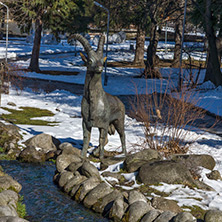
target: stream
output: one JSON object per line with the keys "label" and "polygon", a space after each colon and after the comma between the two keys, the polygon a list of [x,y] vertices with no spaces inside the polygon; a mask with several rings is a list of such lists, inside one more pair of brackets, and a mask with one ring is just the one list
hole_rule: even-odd
{"label": "stream", "polygon": [[55,170],[55,166],[53,163],[49,162],[42,164],[37,164],[23,163],[16,161],[7,161],[3,160],[5,161],[0,161],[0,165],[3,167],[4,171],[11,176],[16,180],[22,185],[22,189],[20,195],[24,196],[23,202],[26,206],[26,210],[28,215],[27,219],[31,222],[98,222],[108,222],[108,220],[99,215],[94,213],[86,208],[82,205],[77,203],[59,189],[53,182],[53,178]]}

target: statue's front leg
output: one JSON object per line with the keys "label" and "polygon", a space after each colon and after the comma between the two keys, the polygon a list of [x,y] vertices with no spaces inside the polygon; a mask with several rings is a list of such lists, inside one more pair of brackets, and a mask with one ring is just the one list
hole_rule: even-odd
{"label": "statue's front leg", "polygon": [[104,158],[104,147],[106,144],[107,137],[108,131],[109,130],[101,128],[100,131],[99,146],[100,150],[99,151],[99,158],[102,159]]}
{"label": "statue's front leg", "polygon": [[85,158],[87,153],[87,148],[88,150],[90,140],[91,132],[91,127],[87,127],[86,122],[85,124],[84,119],[82,123],[83,131],[83,146],[81,154],[82,157]]}

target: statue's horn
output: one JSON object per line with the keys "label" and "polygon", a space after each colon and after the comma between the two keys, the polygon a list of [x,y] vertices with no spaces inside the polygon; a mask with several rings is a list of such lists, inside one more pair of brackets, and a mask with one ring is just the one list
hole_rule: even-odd
{"label": "statue's horn", "polygon": [[102,35],[99,40],[99,41],[96,53],[100,56],[102,57],[103,55],[103,51],[105,39],[105,37],[106,36]]}
{"label": "statue's horn", "polygon": [[85,50],[85,51],[87,54],[89,58],[93,52],[94,52],[90,44],[86,38],[79,34],[73,34],[75,35],[71,35],[68,39],[68,42],[70,42],[72,38],[73,39],[78,40],[83,46]]}

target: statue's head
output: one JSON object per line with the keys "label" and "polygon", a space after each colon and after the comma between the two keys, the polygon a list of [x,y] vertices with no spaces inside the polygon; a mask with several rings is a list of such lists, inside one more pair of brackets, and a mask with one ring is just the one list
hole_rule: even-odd
{"label": "statue's head", "polygon": [[107,58],[103,58],[103,50],[105,39],[106,38],[102,35],[100,38],[97,49],[98,50],[94,51],[86,38],[79,34],[75,34],[71,36],[68,41],[72,40],[70,39],[75,39],[79,41],[83,46],[85,50],[86,54],[80,53],[82,59],[86,65],[87,67],[87,71],[92,72],[97,74],[101,74],[103,70],[103,66],[106,59]]}

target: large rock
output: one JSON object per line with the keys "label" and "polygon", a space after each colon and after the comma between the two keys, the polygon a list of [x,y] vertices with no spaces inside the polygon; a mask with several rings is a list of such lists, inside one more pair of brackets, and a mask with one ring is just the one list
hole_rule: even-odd
{"label": "large rock", "polygon": [[207,211],[204,217],[204,222],[221,222],[222,220],[222,211],[216,210],[211,210]]}
{"label": "large rock", "polygon": [[187,166],[192,165],[200,166],[206,168],[210,170],[213,170],[216,164],[215,160],[214,159],[211,155],[205,154],[199,154],[201,155],[193,154],[188,154],[184,155],[175,155],[171,158],[174,160],[179,161],[184,161]]}
{"label": "large rock", "polygon": [[134,172],[138,170],[139,168],[140,167],[146,163],[152,160],[155,160],[160,158],[158,152],[156,150],[150,149],[145,149],[141,151],[131,155],[127,156],[123,164],[123,168],[128,172]]}
{"label": "large rock", "polygon": [[63,144],[62,142],[59,146],[59,150],[60,149],[62,150],[62,154],[66,154],[79,155],[81,154],[81,151],[77,148],[73,147],[71,143],[65,142]]}
{"label": "large rock", "polygon": [[5,216],[9,216],[18,217],[18,215],[15,208],[13,207],[11,207],[7,205],[8,206],[0,206],[0,217]]}
{"label": "large rock", "polygon": [[79,169],[80,173],[85,176],[89,178],[92,177],[98,177],[96,178],[100,179],[100,174],[98,170],[94,165],[87,161],[85,161],[81,167]]}
{"label": "large rock", "polygon": [[26,220],[18,217],[8,216],[3,216],[1,217],[0,218],[0,222],[29,222]]}
{"label": "large rock", "polygon": [[84,197],[88,194],[87,193],[97,186],[100,182],[100,180],[96,177],[90,177],[90,178],[86,180],[81,183],[78,190],[75,194],[75,199],[78,203],[79,202],[83,201]]}
{"label": "large rock", "polygon": [[6,176],[0,176],[0,190],[6,190],[11,189],[11,188],[17,192],[20,192],[22,188],[21,184],[20,184],[16,181],[10,176],[8,175],[4,175]]}
{"label": "large rock", "polygon": [[128,204],[124,202],[124,200],[123,196],[121,196],[114,200],[114,201],[109,213],[109,218],[112,218],[115,222],[120,221],[121,221],[121,220],[128,205]]}
{"label": "large rock", "polygon": [[134,202],[141,201],[145,201],[143,202],[147,203],[147,198],[140,192],[136,190],[133,190],[129,192],[129,196],[128,199],[129,205],[133,204]]}
{"label": "large rock", "polygon": [[35,148],[42,149],[40,150],[44,153],[47,153],[51,151],[53,151],[55,152],[58,148],[61,142],[57,139],[50,135],[43,133],[41,133],[31,138],[24,142],[26,146],[34,146]]}
{"label": "large rock", "polygon": [[[78,185],[87,179],[87,177],[80,175],[79,172],[77,172],[73,175],[75,176],[67,182],[64,187],[65,188],[63,188],[66,193],[68,193],[72,190],[74,186]],[[74,195],[73,193],[72,196]]]}
{"label": "large rock", "polygon": [[15,208],[17,207],[16,204],[18,201],[18,195],[15,191],[11,190],[3,190],[0,194],[0,206],[5,206],[9,205]]}
{"label": "large rock", "polygon": [[60,172],[61,172],[69,166],[71,162],[72,163],[73,162],[78,163],[82,162],[82,161],[81,157],[76,155],[71,155],[63,154],[59,156],[58,156],[56,160],[56,167],[59,173]]}
{"label": "large rock", "polygon": [[111,208],[112,207],[114,202],[116,199],[121,197],[122,196],[123,196],[120,191],[116,190],[114,190],[114,191],[107,195],[101,199],[98,200],[93,206],[93,210],[98,213],[103,213],[103,215],[109,212]]}
{"label": "large rock", "polygon": [[166,211],[162,213],[153,221],[156,222],[168,222],[172,220],[172,219],[176,214],[170,211]]}
{"label": "large rock", "polygon": [[19,133],[19,128],[16,126],[12,124],[7,124],[7,125],[1,122],[0,123],[0,132],[1,138],[0,145],[3,149],[11,158],[18,157],[19,153],[20,153],[20,149],[18,149],[18,141],[23,138],[22,137]]}
{"label": "large rock", "polygon": [[87,206],[85,207],[89,208],[94,204],[101,198],[102,198],[113,191],[109,185],[108,185],[104,182],[101,183],[89,192],[86,197],[85,197],[83,202],[84,206]]}
{"label": "large rock", "polygon": [[69,164],[68,167],[65,168],[65,170],[75,173],[83,164],[83,162],[73,162]]}
{"label": "large rock", "polygon": [[210,172],[211,173],[206,174],[207,178],[213,180],[222,180],[222,178],[220,172],[218,170],[214,170]]}
{"label": "large rock", "polygon": [[33,146],[29,146],[27,147],[20,153],[19,158],[21,161],[31,163],[38,163],[45,162],[46,158],[46,157],[45,153],[35,150],[37,149]]}
{"label": "large rock", "polygon": [[152,209],[146,202],[142,201],[137,201],[135,202],[129,206],[129,207],[123,218],[123,221],[126,222],[135,222],[140,220],[148,211]]}
{"label": "large rock", "polygon": [[164,211],[171,211],[177,213],[183,212],[182,211],[182,209],[178,206],[177,202],[173,200],[169,200],[162,197],[153,197],[151,203],[154,208],[157,209]]}
{"label": "large rock", "polygon": [[187,170],[186,166],[179,162],[171,161],[157,161],[152,163],[148,163],[142,166],[139,171],[138,178],[139,181],[145,184],[158,184],[162,182],[164,182],[170,184],[184,184],[192,186],[196,186],[197,185],[188,169]]}
{"label": "large rock", "polygon": [[155,220],[161,213],[159,210],[154,210],[156,209],[152,210],[151,210],[146,213],[142,219],[141,222],[151,222]]}
{"label": "large rock", "polygon": [[69,181],[73,178],[74,178],[74,174],[72,172],[68,171],[63,171],[60,176],[58,183],[59,187],[61,187],[61,188],[65,186],[68,182]]}
{"label": "large rock", "polygon": [[182,212],[178,214],[173,218],[173,222],[195,222],[196,220],[191,213],[187,212]]}

